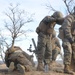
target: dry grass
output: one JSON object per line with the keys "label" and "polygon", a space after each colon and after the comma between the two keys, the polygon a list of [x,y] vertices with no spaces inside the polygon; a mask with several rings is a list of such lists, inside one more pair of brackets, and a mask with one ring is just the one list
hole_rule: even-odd
{"label": "dry grass", "polygon": [[[48,72],[47,73],[42,71],[38,71],[26,72],[26,74],[24,75],[72,75],[70,74],[59,73],[58,70],[63,70],[63,65],[58,63],[57,65],[57,63],[53,63],[51,67],[52,67],[52,70]],[[17,71],[16,71],[9,73],[8,74],[8,69],[5,64],[1,64],[0,67],[0,75],[23,75],[21,74]]]}

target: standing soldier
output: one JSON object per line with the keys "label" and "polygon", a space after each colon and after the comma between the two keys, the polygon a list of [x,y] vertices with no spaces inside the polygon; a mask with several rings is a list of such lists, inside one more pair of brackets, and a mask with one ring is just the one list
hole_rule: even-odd
{"label": "standing soldier", "polygon": [[59,40],[56,36],[56,32],[54,31],[52,35],[52,61],[55,61],[58,54],[60,54],[61,48]]}
{"label": "standing soldier", "polygon": [[[75,50],[75,44],[74,43],[75,43],[75,22],[74,22],[75,15],[73,14],[67,15],[64,19],[63,23],[62,23],[62,26],[60,27],[60,29],[59,29],[59,38],[62,39],[62,46],[63,46],[63,50],[64,50],[64,71],[65,73],[73,73],[73,71],[71,71],[70,66],[71,65],[71,60],[72,60],[72,58],[75,54],[73,55],[73,53],[75,53],[75,52],[73,52]],[[73,49],[72,46],[73,46]],[[73,62],[74,62],[75,60]],[[72,55],[73,55],[73,56]],[[75,58],[74,58],[75,59]]]}
{"label": "standing soldier", "polygon": [[72,25],[72,29],[71,32],[72,32],[72,36],[74,40],[72,44],[72,55],[71,59],[72,57],[71,62],[71,66],[74,72],[75,72],[75,19]]}
{"label": "standing soldier", "polygon": [[38,38],[37,51],[38,63],[37,70],[39,70],[43,71],[44,70],[43,61],[45,61],[46,65],[47,63],[49,67],[51,60],[52,62],[52,48],[51,41],[52,35],[54,28],[55,24],[57,23],[57,19],[60,18],[64,17],[63,16],[61,12],[57,11],[51,16],[47,16],[41,21],[39,25],[36,29],[37,35],[38,33]]}

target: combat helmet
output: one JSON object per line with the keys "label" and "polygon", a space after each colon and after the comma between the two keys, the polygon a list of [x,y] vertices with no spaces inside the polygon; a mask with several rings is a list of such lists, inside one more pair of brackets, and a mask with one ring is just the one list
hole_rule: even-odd
{"label": "combat helmet", "polygon": [[59,11],[57,11],[53,13],[52,17],[57,18],[63,18],[63,14]]}
{"label": "combat helmet", "polygon": [[63,15],[60,11],[57,11],[53,13],[52,17],[58,19],[57,22],[57,24],[62,25],[62,24],[64,20]]}

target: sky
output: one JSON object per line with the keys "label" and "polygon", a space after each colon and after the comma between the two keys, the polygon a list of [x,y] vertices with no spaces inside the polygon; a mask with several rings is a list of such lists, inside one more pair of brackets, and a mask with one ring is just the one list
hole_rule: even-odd
{"label": "sky", "polygon": [[[63,4],[64,5],[62,1],[63,0],[0,0],[0,26],[1,28],[4,24],[4,21],[3,20],[5,19],[4,12],[8,7],[10,3],[15,4],[13,5],[20,4],[20,9],[22,9],[30,13],[30,14],[34,13],[35,14],[34,17],[34,22],[28,24],[27,27],[27,28],[32,30],[34,31],[27,34],[28,35],[27,39],[25,38],[24,37],[23,41],[17,42],[16,45],[20,46],[22,49],[28,53],[30,53],[26,50],[28,49],[30,44],[32,44],[32,49],[34,49],[34,47],[32,43],[32,40],[31,40],[33,37],[37,45],[37,35],[35,31],[37,26],[38,26],[40,22],[44,17],[48,15],[52,15],[53,11],[52,13],[48,8],[47,10],[46,4],[51,4],[56,10],[61,11],[62,11],[64,15],[63,7],[62,9]],[[58,30],[59,26],[57,25],[55,28]]]}

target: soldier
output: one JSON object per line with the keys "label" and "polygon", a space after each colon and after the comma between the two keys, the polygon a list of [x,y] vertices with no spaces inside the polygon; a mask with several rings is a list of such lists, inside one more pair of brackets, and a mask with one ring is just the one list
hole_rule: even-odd
{"label": "soldier", "polygon": [[47,16],[41,21],[39,25],[36,29],[37,35],[38,33],[38,39],[37,48],[38,52],[37,50],[38,63],[37,70],[39,70],[43,71],[44,69],[43,61],[45,61],[45,63],[49,65],[52,60],[52,48],[51,41],[52,35],[54,28],[55,24],[58,23],[57,20],[58,18],[62,18],[63,16],[61,12],[57,11],[51,16]]}
{"label": "soldier", "polygon": [[[73,14],[69,14],[71,15],[68,15],[65,17],[61,27],[60,26],[59,33],[59,38],[62,39],[62,45],[64,52],[64,72],[67,73],[73,73],[73,71],[71,71],[70,67],[72,59],[72,57],[75,59],[74,57],[75,54],[72,53],[75,53],[75,52],[73,52],[75,49],[74,45],[75,46],[74,42],[75,44],[75,36],[74,38],[75,34],[75,24],[74,19],[75,21],[75,15]],[[75,61],[74,59],[73,62]],[[73,55],[73,56],[72,56],[72,55]]]}
{"label": "soldier", "polygon": [[74,41],[72,44],[72,53],[71,62],[71,66],[70,64],[71,69],[75,72],[75,20],[74,23],[74,27],[73,25],[74,31],[73,30],[74,33],[73,35]]}
{"label": "soldier", "polygon": [[52,35],[52,61],[55,62],[57,55],[60,54],[61,48],[59,40],[56,36],[56,32],[54,31]]}
{"label": "soldier", "polygon": [[15,46],[10,48],[6,51],[5,58],[5,62],[7,66],[8,68],[9,66],[9,70],[7,71],[13,71],[15,69],[19,70],[22,74],[25,74],[25,71],[29,71],[33,70],[32,63],[28,60],[24,54],[24,50],[23,52],[22,49],[19,47]]}

